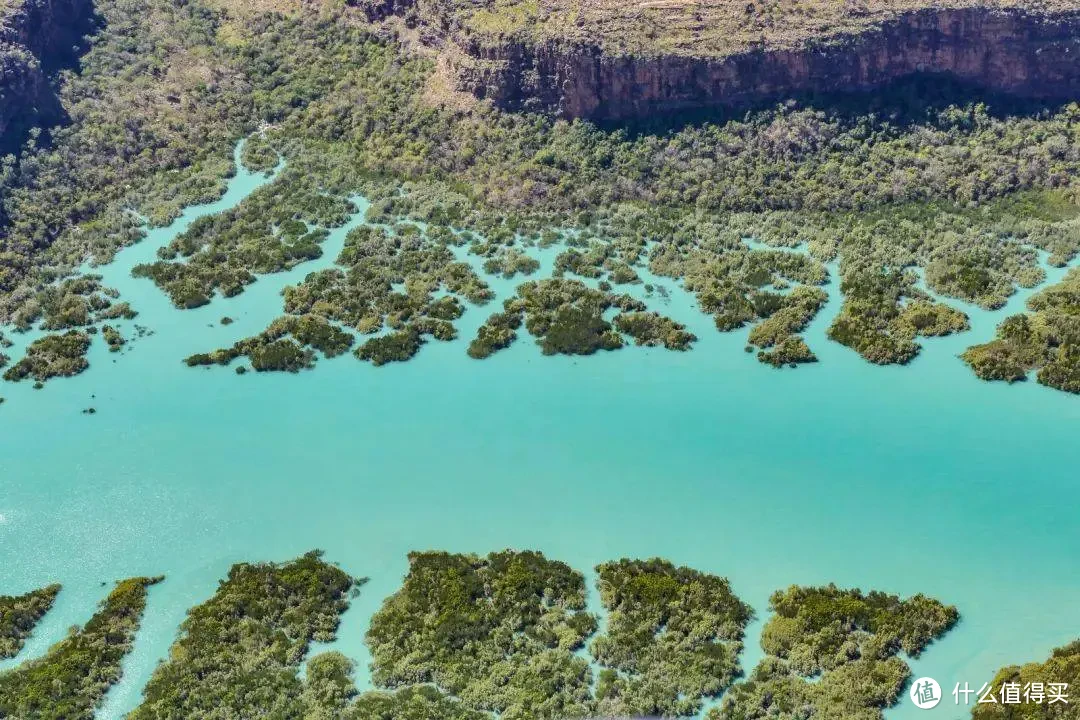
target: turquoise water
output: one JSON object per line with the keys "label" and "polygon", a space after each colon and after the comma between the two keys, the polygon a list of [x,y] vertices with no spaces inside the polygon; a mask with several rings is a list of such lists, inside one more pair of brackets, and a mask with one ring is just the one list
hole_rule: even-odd
{"label": "turquoise water", "polygon": [[[0,415],[0,593],[14,593],[60,580],[66,589],[17,661],[39,655],[71,625],[85,621],[116,578],[165,573],[167,581],[153,589],[139,641],[99,717],[114,719],[137,704],[141,687],[170,644],[187,608],[207,598],[233,562],[287,559],[316,546],[352,574],[371,578],[343,622],[337,647],[360,662],[359,682],[368,682],[363,637],[371,613],[400,582],[409,550],[435,548],[482,553],[506,547],[535,548],[586,571],[607,558],[659,556],[724,575],[759,612],[743,661],[748,669],[761,657],[756,641],[771,590],[795,583],[836,583],[908,594],[922,591],[960,607],[963,623],[914,663],[916,673],[934,676],[949,693],[955,681],[980,685],[1002,664],[1045,658],[1050,649],[1080,635],[1080,590],[1076,432],[1080,425],[1080,399],[1030,384],[1011,386],[981,383],[955,356],[970,343],[991,337],[996,321],[1022,306],[1023,295],[998,314],[974,310],[972,333],[925,342],[925,352],[908,368],[876,368],[823,336],[839,305],[836,293],[806,335],[822,362],[793,371],[768,369],[742,350],[746,333],[718,334],[672,281],[670,302],[655,307],[690,325],[700,338],[692,353],[632,348],[588,358],[542,357],[527,337],[482,363],[466,357],[464,346],[491,309],[471,309],[460,323],[461,341],[429,344],[409,363],[374,368],[347,355],[295,376],[186,368],[180,359],[259,331],[280,312],[280,288],[335,258],[347,228],[333,232],[322,260],[258,282],[241,295],[192,311],[176,312],[149,281],[132,279],[128,271],[197,216],[229,207],[266,179],[240,172],[220,203],[188,210],[172,227],[156,231],[100,271],[142,313],[134,322],[155,330],[117,356],[95,341],[89,372],[33,390],[29,384],[2,384]],[[890,719],[926,717],[905,698]],[[936,717],[963,717],[948,693]],[[500,299],[516,283],[495,280]],[[555,249],[537,254],[549,269]]]}

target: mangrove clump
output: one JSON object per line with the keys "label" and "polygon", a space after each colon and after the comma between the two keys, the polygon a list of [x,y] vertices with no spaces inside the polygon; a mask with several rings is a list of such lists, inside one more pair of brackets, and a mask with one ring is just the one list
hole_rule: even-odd
{"label": "mangrove clump", "polygon": [[61,587],[58,583],[17,596],[0,596],[0,659],[13,657],[17,655],[38,622],[51,608]]}
{"label": "mangrove clump", "polygon": [[32,342],[27,348],[24,357],[5,371],[3,377],[7,381],[18,381],[31,377],[39,383],[43,383],[52,377],[72,376],[84,371],[89,365],[85,357],[90,345],[90,337],[85,331],[71,330],[63,334],[47,335]]}
{"label": "mangrove clump", "polygon": [[121,662],[130,651],[146,605],[147,588],[163,578],[132,578],[118,583],[97,612],[86,624],[55,645],[42,657],[28,661],[8,672],[0,674],[0,717],[31,718],[38,720],[93,720],[96,710],[109,688],[119,681],[122,673]]}

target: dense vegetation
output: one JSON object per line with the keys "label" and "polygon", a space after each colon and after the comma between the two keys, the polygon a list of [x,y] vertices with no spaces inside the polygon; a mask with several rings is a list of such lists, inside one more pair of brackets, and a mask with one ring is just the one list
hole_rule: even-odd
{"label": "dense vegetation", "polygon": [[60,589],[60,585],[55,584],[32,591],[20,596],[0,596],[0,659],[13,657],[17,655],[38,622],[51,608]]}
{"label": "dense vegetation", "polygon": [[582,651],[597,629],[597,617],[586,611],[584,578],[577,572],[538,553],[505,551],[482,557],[431,552],[411,554],[410,571],[401,590],[387,600],[373,619],[368,638],[373,657],[373,679],[377,685],[404,689],[427,682],[451,694],[467,709],[497,713],[504,718],[577,718],[593,716],[658,715],[671,718],[696,716],[704,699],[719,696],[740,672],[737,658],[752,611],[733,594],[727,580],[659,560],[610,562],[597,567],[602,605],[608,613],[608,627],[587,645],[599,673],[596,677]]}
{"label": "dense vegetation", "polygon": [[933,302],[927,294],[914,287],[915,278],[897,271],[853,274],[845,279],[842,287],[845,297],[844,304],[827,332],[830,338],[855,350],[866,359],[877,364],[907,363],[920,352],[922,348],[913,340],[919,336],[941,336],[968,329],[967,315],[940,303]]}
{"label": "dense vegetation", "polygon": [[121,660],[130,650],[146,604],[147,588],[162,578],[134,578],[119,582],[98,611],[85,625],[51,648],[43,657],[29,661],[8,672],[0,674],[0,716],[30,720],[93,720],[95,710],[107,690],[121,678]]}
{"label": "dense vegetation", "polygon": [[1061,284],[1048,288],[1031,297],[1027,302],[1031,313],[1011,316],[999,325],[996,338],[989,343],[970,347],[962,357],[982,379],[1016,381],[1026,379],[1032,370],[1038,370],[1037,377],[1039,383],[1062,390],[1080,394],[1080,270],[1072,269]]}
{"label": "dense vegetation", "polygon": [[211,599],[189,611],[167,662],[158,667],[145,688],[143,702],[129,717],[134,720],[205,717],[236,718],[273,717],[301,717],[306,698],[298,670],[311,642],[333,640],[341,614],[348,605],[346,596],[355,581],[342,571],[322,561],[317,553],[310,553],[287,564],[240,564],[233,566]]}
{"label": "dense vegetation", "polygon": [[[311,552],[286,564],[236,564],[208,601],[190,610],[166,661],[156,668],[129,720],[268,717],[313,720],[481,720],[489,717],[560,720],[596,716],[653,716],[685,719],[699,714],[705,699],[723,697],[722,704],[708,713],[710,720],[808,717],[877,720],[895,701],[910,672],[897,653],[915,656],[957,622],[957,611],[920,594],[905,600],[879,592],[794,586],[771,597],[773,616],[763,630],[762,646],[767,656],[748,679],[739,681],[743,635],[754,612],[733,593],[728,580],[660,560],[620,560],[597,565],[597,583],[606,619],[602,633],[597,617],[586,609],[586,585],[582,574],[537,552],[505,550],[484,557],[435,551],[411,553],[409,574],[372,619],[366,639],[372,653],[372,690],[361,693],[354,682],[354,663],[336,651],[307,657],[312,641],[333,641],[350,593],[363,584]],[[0,676],[0,717],[88,719],[106,690],[119,679],[119,662],[130,648],[153,579],[139,578],[120,583],[91,621],[39,658]],[[1075,647],[1058,650],[1046,666],[1004,669],[998,679],[1047,677],[1064,682],[1076,679]]]}
{"label": "dense vegetation", "polygon": [[294,372],[312,367],[316,361],[315,350],[322,352],[325,357],[334,357],[347,351],[353,344],[353,337],[331,324],[323,317],[315,315],[287,316],[277,319],[260,335],[236,343],[230,348],[209,353],[192,355],[185,362],[190,366],[216,364],[227,365],[239,356],[247,356],[256,371],[283,370]]}
{"label": "dense vegetation", "polygon": [[306,711],[305,720],[487,720],[491,715],[470,709],[431,685],[417,685],[406,687],[395,692],[373,691],[359,694],[352,681],[353,663],[341,654],[329,651],[313,658],[308,663],[305,683]]}
{"label": "dense vegetation", "polygon": [[67,333],[46,335],[34,341],[28,346],[24,357],[14,364],[4,372],[3,379],[10,381],[18,381],[30,376],[40,383],[54,377],[76,375],[88,368],[89,364],[85,358],[90,346],[90,336],[84,332],[70,329]]}
{"label": "dense vegetation", "polygon": [[763,630],[762,647],[768,655],[745,680],[734,685],[724,698],[721,707],[709,712],[709,720],[749,720],[768,717],[778,720],[795,720],[808,717],[853,720],[880,720],[884,709],[895,705],[911,671],[897,655],[900,651],[915,658],[934,640],[945,634],[959,620],[956,609],[919,594],[906,600],[884,593],[843,590],[832,585],[825,587],[794,587],[774,593],[769,602],[774,614]]}
{"label": "dense vegetation", "polygon": [[[1006,667],[999,671],[990,683],[990,693],[998,702],[994,704],[975,704],[972,713],[973,720],[1075,720],[1080,717],[1080,706],[1076,702],[1075,689],[1080,686],[1080,641],[1074,641],[1068,645],[1054,650],[1046,662]],[[1002,702],[1006,684],[1015,684],[1021,702],[1008,704]],[[1057,693],[1051,684],[1059,685]],[[1067,702],[1060,700],[1063,694]]]}
{"label": "dense vegetation", "polygon": [[[523,324],[535,338],[543,354],[589,355],[599,350],[615,350],[624,346],[623,334],[630,335],[638,345],[661,345],[671,350],[686,350],[697,338],[680,323],[654,312],[646,312],[646,304],[625,294],[618,295],[602,290],[595,290],[576,279],[553,278],[537,281],[528,281],[518,286],[516,296],[503,302],[503,311],[493,315],[480,327],[467,352],[474,358],[484,358],[510,345],[517,337],[516,330]],[[603,315],[612,308],[621,311],[609,322]]]}
{"label": "dense vegetation", "polygon": [[[228,4],[197,0],[177,6],[160,0],[101,0],[103,25],[75,73],[65,74],[60,96],[72,121],[39,137],[0,172],[0,317],[18,324],[74,327],[102,321],[108,294],[66,287],[63,277],[89,255],[101,260],[142,236],[141,217],[152,226],[169,222],[185,204],[217,197],[233,167],[234,141],[256,130],[240,156],[253,169],[276,172],[271,182],[232,210],[198,221],[137,273],[151,278],[181,307],[197,307],[215,296],[239,293],[260,274],[281,271],[319,256],[327,232],[345,222],[362,193],[371,203],[366,226],[354,231],[338,266],[314,274],[285,295],[287,315],[320,317],[344,330],[376,335],[354,351],[374,363],[408,359],[429,338],[454,338],[453,320],[428,306],[448,294],[479,304],[492,296],[483,279],[452,251],[466,244],[486,272],[505,276],[536,271],[525,247],[562,243],[555,273],[613,285],[638,282],[641,268],[682,280],[722,331],[761,322],[752,339],[762,361],[782,365],[814,359],[799,332],[821,307],[812,287],[829,280],[823,263],[837,261],[846,304],[830,334],[875,362],[905,362],[918,351],[917,336],[956,332],[967,326],[960,313],[928,298],[913,286],[911,268],[922,268],[929,290],[993,308],[1015,289],[1042,281],[1036,247],[1061,265],[1080,249],[1080,214],[1071,180],[1080,170],[1076,105],[1037,107],[994,98],[990,106],[943,85],[897,87],[860,100],[792,102],[731,117],[633,132],[451,102],[429,60],[364,22],[348,7],[314,6],[299,14],[287,3]],[[541,348],[555,352],[613,348],[619,329],[575,303],[555,312]],[[679,328],[638,315],[621,321],[637,342],[685,348],[690,342]],[[265,344],[266,368],[305,368],[313,359],[295,337]],[[514,340],[513,314],[493,317],[469,350],[481,358]],[[1046,371],[1049,385],[1071,389],[1072,350]],[[809,254],[746,248],[747,236],[777,248],[804,245]]]}
{"label": "dense vegetation", "polygon": [[498,712],[505,719],[585,717],[589,714],[591,672],[587,661],[574,653],[596,629],[596,618],[585,611],[585,584],[581,574],[536,552],[505,551],[482,557],[435,552],[410,554],[410,570],[404,584],[373,617],[367,638],[372,654],[372,676],[375,684],[393,688],[428,682],[453,694],[473,709]]}
{"label": "dense vegetation", "polygon": [[635,561],[625,560],[602,564],[597,568],[602,604],[608,612],[606,632],[591,643],[590,652],[602,667],[596,689],[599,713],[609,717],[642,716],[687,717],[699,714],[703,698],[718,697],[741,672],[738,661],[744,631],[753,611],[733,594],[726,579],[675,566],[664,560]]}

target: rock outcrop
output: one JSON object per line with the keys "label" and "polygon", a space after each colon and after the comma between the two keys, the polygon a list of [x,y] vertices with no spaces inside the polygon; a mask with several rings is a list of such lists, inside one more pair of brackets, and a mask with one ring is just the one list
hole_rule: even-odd
{"label": "rock outcrop", "polygon": [[[722,4],[735,11],[732,0],[664,0],[666,10],[678,4],[678,18],[697,18],[698,24],[655,31],[656,20],[642,31],[629,15],[607,25],[595,17],[559,24],[551,21],[551,10],[542,6],[534,23],[505,13],[493,23],[491,10],[478,24],[476,10],[447,12],[441,0],[390,0],[369,7],[369,15],[396,13],[421,26],[421,36],[443,51],[458,87],[508,110],[537,110],[568,117],[615,120],[673,111],[743,104],[785,95],[870,89],[916,73],[942,73],[994,91],[1044,98],[1080,97],[1080,4],[1053,0],[1012,3],[1007,0],[918,2],[900,0],[886,9],[855,9],[846,17],[839,8],[856,4],[837,1],[826,16],[802,18],[790,33],[771,22],[756,35],[745,21],[738,25],[716,12]],[[710,19],[732,25],[730,39],[709,29]],[[592,21],[605,30],[587,32]],[[737,3],[747,13],[755,4]],[[569,28],[569,32],[552,31],[552,27]],[[658,6],[655,0],[639,6]]]}
{"label": "rock outcrop", "polygon": [[90,0],[0,0],[0,151],[10,150],[26,130],[35,125],[50,124],[59,118],[60,106],[51,82],[51,73],[72,61],[83,38],[92,25],[92,6]]}

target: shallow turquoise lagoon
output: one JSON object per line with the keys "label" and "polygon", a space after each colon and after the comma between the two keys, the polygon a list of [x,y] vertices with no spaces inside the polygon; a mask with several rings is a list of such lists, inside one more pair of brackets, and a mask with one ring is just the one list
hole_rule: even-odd
{"label": "shallow turquoise lagoon", "polygon": [[[469,309],[455,343],[428,343],[412,362],[375,368],[347,355],[295,376],[186,368],[180,359],[257,332],[280,313],[279,289],[335,258],[347,229],[332,234],[323,260],[259,281],[242,295],[194,311],[176,312],[149,281],[130,279],[128,272],[195,217],[231,206],[265,179],[240,173],[221,202],[190,210],[173,227],[155,232],[101,271],[142,314],[133,322],[155,330],[116,355],[95,340],[89,373],[35,389],[3,382],[0,412],[0,593],[20,592],[58,580],[66,589],[18,660],[39,655],[71,625],[85,621],[116,578],[165,573],[168,581],[156,587],[134,652],[100,716],[115,719],[138,703],[141,687],[166,651],[187,608],[207,598],[232,563],[245,560],[286,560],[316,546],[352,574],[372,578],[345,618],[336,647],[359,661],[359,681],[368,682],[363,637],[370,615],[402,579],[409,550],[435,548],[482,553],[506,547],[536,548],[588,572],[598,562],[622,556],[659,556],[730,577],[736,591],[759,611],[742,664],[750,669],[760,656],[756,641],[772,590],[794,583],[829,583],[907,593],[924,592],[959,606],[963,623],[913,665],[947,689],[936,717],[963,717],[948,694],[956,681],[980,685],[1002,664],[1045,658],[1051,648],[1080,636],[1080,475],[1077,471],[1080,399],[1027,383],[1013,387],[979,382],[955,356],[968,344],[990,338],[996,321],[1023,305],[1021,295],[999,314],[973,310],[973,332],[925,343],[925,353],[907,368],[876,368],[823,336],[839,304],[836,295],[806,335],[822,362],[793,371],[767,368],[742,351],[746,332],[721,335],[670,280],[671,300],[654,306],[689,324],[701,339],[689,354],[633,348],[582,359],[542,357],[525,333],[512,348],[482,362],[468,359],[463,347],[491,309]],[[906,699],[889,718],[927,717]],[[515,283],[498,280],[500,300]],[[546,270],[556,251],[543,252]]]}

